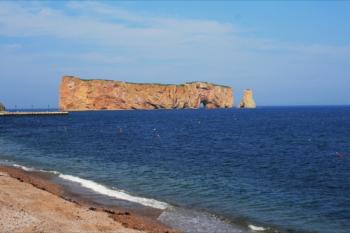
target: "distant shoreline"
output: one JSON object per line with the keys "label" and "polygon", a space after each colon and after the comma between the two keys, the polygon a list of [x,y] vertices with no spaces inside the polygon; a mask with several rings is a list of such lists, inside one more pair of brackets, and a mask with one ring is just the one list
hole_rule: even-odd
{"label": "distant shoreline", "polygon": [[[350,107],[350,104],[347,104],[343,105],[260,105],[256,107],[256,109],[269,108],[319,108],[328,107],[332,108],[345,107],[347,108]],[[59,109],[57,108],[46,108],[42,107],[44,108],[32,108],[34,109],[28,108],[9,108],[5,111],[9,112],[13,112],[32,111],[34,112],[39,111],[59,111]],[[78,111],[68,111],[71,112],[94,112],[103,111],[107,112],[120,111],[134,111],[136,110],[127,109],[109,110],[105,109],[107,110],[100,110]],[[234,107],[230,108],[223,108],[211,109],[207,109],[205,110],[218,111],[230,111],[245,110],[245,109]],[[176,110],[174,111],[189,110],[199,110],[194,108],[193,109],[189,108],[185,108],[187,109],[151,109],[154,110],[163,111],[161,110],[169,111]],[[144,109],[138,109],[135,111],[148,111],[150,110]]]}

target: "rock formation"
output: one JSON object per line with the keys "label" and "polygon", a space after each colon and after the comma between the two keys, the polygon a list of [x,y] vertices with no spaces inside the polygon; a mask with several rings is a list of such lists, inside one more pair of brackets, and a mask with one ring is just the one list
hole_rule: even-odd
{"label": "rock formation", "polygon": [[177,85],[155,84],[133,83],[119,81],[97,80],[85,80],[71,76],[63,76],[60,88],[60,101],[59,106],[62,111],[108,110],[133,109],[161,109],[198,108],[202,105],[207,108],[231,108],[233,105],[233,92],[231,87],[223,86],[205,82],[194,82]]}
{"label": "rock formation", "polygon": [[4,105],[0,102],[0,112],[4,112],[6,109]]}
{"label": "rock formation", "polygon": [[244,91],[243,97],[242,99],[239,106],[241,108],[256,108],[256,104],[253,98],[253,93],[251,89],[247,89],[245,90]]}

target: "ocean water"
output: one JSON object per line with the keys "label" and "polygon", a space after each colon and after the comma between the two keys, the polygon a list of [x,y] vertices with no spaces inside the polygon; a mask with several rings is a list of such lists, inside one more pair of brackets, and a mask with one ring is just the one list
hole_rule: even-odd
{"label": "ocean water", "polygon": [[27,168],[54,171],[58,178],[76,184],[96,195],[103,195],[111,199],[121,200],[159,209],[163,211],[159,218],[163,222],[188,232],[297,232],[344,233],[350,232],[350,107],[264,107],[253,110],[227,109],[209,110],[178,110],[73,112],[68,116],[34,117],[0,117],[0,160],[4,163],[18,164]]}

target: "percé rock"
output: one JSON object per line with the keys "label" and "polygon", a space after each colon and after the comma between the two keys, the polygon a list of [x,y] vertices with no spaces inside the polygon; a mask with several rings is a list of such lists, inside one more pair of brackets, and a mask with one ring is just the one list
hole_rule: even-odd
{"label": "perc\u00e9 rock", "polygon": [[6,110],[5,106],[0,102],[0,112],[2,112]]}
{"label": "perc\u00e9 rock", "polygon": [[202,105],[208,108],[231,108],[233,105],[233,92],[231,87],[218,85],[205,82],[194,82],[177,85],[156,84],[132,83],[119,81],[99,80],[84,80],[77,77],[69,76],[63,76],[60,88],[60,101],[59,106],[61,111],[109,110],[136,109],[171,109],[194,108],[198,108]]}
{"label": "perc\u00e9 rock", "polygon": [[253,93],[251,89],[248,89],[244,90],[243,96],[239,106],[241,108],[256,108],[256,104],[253,97]]}

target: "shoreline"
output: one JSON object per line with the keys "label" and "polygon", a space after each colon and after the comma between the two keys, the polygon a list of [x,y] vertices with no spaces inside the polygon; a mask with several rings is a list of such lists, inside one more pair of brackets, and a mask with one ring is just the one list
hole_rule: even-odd
{"label": "shoreline", "polygon": [[[32,187],[52,194],[63,201],[67,201],[90,211],[107,213],[109,218],[120,224],[127,229],[139,230],[140,232],[161,233],[167,233],[194,232],[200,233],[205,232],[217,232],[218,229],[228,233],[251,233],[255,232],[268,233],[285,232],[273,230],[270,227],[266,228],[241,218],[230,219],[217,214],[206,211],[186,209],[176,205],[167,210],[159,208],[146,206],[140,203],[134,202],[128,199],[124,200],[117,197],[108,197],[108,194],[98,191],[98,195],[91,187],[85,187],[84,184],[76,184],[70,180],[61,177],[61,173],[56,171],[36,169],[31,167],[27,167],[13,163],[0,164],[0,174],[5,172],[9,176],[23,183],[31,185]],[[0,221],[0,233],[2,232]],[[90,182],[89,180],[83,180]]]}
{"label": "shoreline", "polygon": [[[28,212],[27,215],[37,215],[36,211],[47,204],[43,202],[45,200],[51,202],[51,198],[59,206],[65,206],[57,210],[57,206],[46,206],[49,214],[43,216],[39,214],[41,218],[46,218],[52,214],[63,215],[68,212],[78,212],[84,210],[90,215],[99,215],[98,224],[91,219],[84,223],[90,226],[87,231],[100,232],[128,232],[175,233],[180,232],[171,228],[156,220],[161,212],[143,210],[138,213],[135,211],[115,206],[109,206],[94,202],[90,200],[80,198],[67,190],[61,185],[49,180],[51,175],[35,171],[26,171],[18,168],[7,166],[0,166],[0,186],[2,186],[0,190],[0,211],[6,209],[5,206],[11,206],[15,208],[12,211],[14,213]],[[80,221],[72,219],[72,216],[68,216],[64,223],[68,223],[69,230],[69,221],[74,224],[75,229]],[[0,228],[4,228],[12,222],[7,219],[0,221]],[[26,203],[34,201],[39,208],[32,208]],[[28,197],[23,197],[30,194],[36,196],[36,200],[28,200]],[[10,200],[4,201],[7,196],[16,197]],[[99,225],[101,221],[106,225],[103,229]],[[24,227],[17,232],[21,232],[28,230]],[[31,223],[35,229],[41,226]],[[79,220],[82,216],[78,215],[74,217]],[[22,188],[26,189],[25,193],[20,192]],[[5,211],[9,214],[11,219],[11,211]],[[12,214],[15,218],[18,214]],[[50,229],[58,231],[60,229]],[[30,195],[29,199],[34,198]],[[115,226],[113,230],[113,222]],[[27,232],[35,232],[34,230]],[[49,226],[52,223],[48,222]]]}

